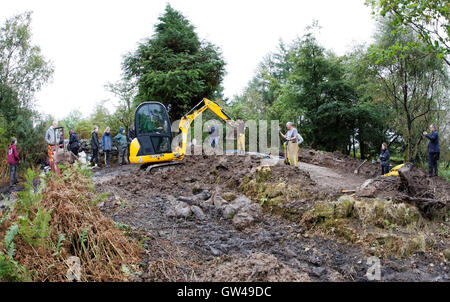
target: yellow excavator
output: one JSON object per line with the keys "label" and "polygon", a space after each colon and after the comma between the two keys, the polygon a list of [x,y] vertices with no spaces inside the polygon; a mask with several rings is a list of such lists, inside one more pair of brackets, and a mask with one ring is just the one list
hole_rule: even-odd
{"label": "yellow excavator", "polygon": [[130,163],[139,164],[149,172],[153,169],[167,166],[180,164],[186,153],[188,133],[191,123],[203,112],[208,109],[221,118],[224,122],[233,127],[233,122],[231,117],[218,105],[209,99],[205,98],[181,118],[179,125],[179,133],[181,133],[181,139],[172,151],[172,139],[171,122],[166,107],[162,104],[158,102],[146,102],[141,104],[136,108],[135,115],[135,120],[136,138],[131,141],[130,148]]}

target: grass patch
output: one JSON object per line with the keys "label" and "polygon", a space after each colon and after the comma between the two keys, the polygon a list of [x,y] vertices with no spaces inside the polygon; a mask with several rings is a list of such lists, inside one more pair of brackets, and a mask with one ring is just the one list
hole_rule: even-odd
{"label": "grass patch", "polygon": [[446,163],[441,163],[439,169],[439,176],[443,178],[447,181],[450,182],[450,169],[447,165]]}
{"label": "grass patch", "polygon": [[368,251],[379,256],[387,256],[406,257],[412,254],[435,249],[440,238],[444,241],[449,228],[448,223],[424,220],[416,207],[403,203],[396,203],[387,200],[377,199],[356,200],[348,196],[343,196],[336,201],[329,202],[325,201],[316,203],[313,207],[302,216],[301,223],[310,232],[318,235],[331,236],[345,242],[360,244]]}

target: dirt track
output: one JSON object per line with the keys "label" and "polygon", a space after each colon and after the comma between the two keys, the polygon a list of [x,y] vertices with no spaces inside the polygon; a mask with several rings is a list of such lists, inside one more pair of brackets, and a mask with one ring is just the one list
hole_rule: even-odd
{"label": "dirt track", "polygon": [[338,173],[330,168],[318,166],[319,165],[310,164],[302,162],[299,162],[299,168],[304,171],[308,172],[313,180],[321,187],[326,188],[334,188],[340,190],[354,190],[362,184],[363,184],[366,178],[362,176],[348,173]]}
{"label": "dirt track", "polygon": [[[178,281],[310,281],[366,281],[367,263],[368,254],[359,247],[342,243],[334,239],[309,236],[297,219],[288,219],[269,211],[256,211],[252,219],[242,227],[240,222],[223,216],[224,210],[218,206],[216,201],[231,195],[230,200],[246,200],[242,193],[242,184],[254,177],[264,177],[254,170],[261,165],[261,159],[256,157],[228,156],[217,157],[191,156],[184,159],[185,165],[168,168],[149,175],[134,166],[115,167],[95,172],[95,182],[98,191],[110,194],[100,208],[117,222],[127,225],[149,239],[146,244],[148,269],[141,279],[149,281],[159,280]],[[279,165],[272,167],[266,182],[282,182],[284,191],[300,185],[305,196],[286,206],[295,209],[294,215],[300,215],[314,204],[318,198],[337,197],[342,189],[353,189],[365,180],[370,171],[357,176],[345,171],[344,175],[330,168],[304,163],[298,168]],[[413,281],[433,281],[450,280],[447,269],[432,255],[420,253],[406,259],[387,258],[382,260],[382,280]],[[201,214],[191,213],[185,216],[173,214],[188,203],[200,209]]]}

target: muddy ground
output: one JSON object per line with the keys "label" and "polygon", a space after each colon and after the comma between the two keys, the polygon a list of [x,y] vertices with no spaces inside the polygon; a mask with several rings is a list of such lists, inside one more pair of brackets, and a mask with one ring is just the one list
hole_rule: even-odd
{"label": "muddy ground", "polygon": [[[356,244],[350,244],[329,236],[317,236],[308,232],[301,222],[302,215],[320,201],[336,199],[343,195],[342,190],[356,190],[368,179],[379,173],[376,165],[368,164],[362,167],[359,175],[352,172],[360,163],[344,157],[310,151],[301,155],[299,167],[290,167],[279,163],[268,168],[262,168],[268,161],[254,156],[187,156],[182,165],[161,169],[148,174],[137,166],[130,165],[98,170],[95,174],[94,180],[97,190],[104,195],[104,200],[97,206],[127,232],[145,239],[146,256],[140,280],[147,281],[367,281],[368,259],[372,253]],[[407,257],[384,256],[381,260],[381,281],[450,281],[447,263],[438,252],[417,252]],[[396,192],[397,180],[392,179],[392,190],[381,190],[388,199]],[[450,192],[445,184],[444,193]]]}

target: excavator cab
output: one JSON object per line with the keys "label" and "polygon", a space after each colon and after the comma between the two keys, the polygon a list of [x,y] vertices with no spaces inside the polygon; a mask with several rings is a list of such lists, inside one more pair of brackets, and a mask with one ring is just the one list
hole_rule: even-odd
{"label": "excavator cab", "polygon": [[157,166],[164,166],[160,163],[166,163],[166,165],[173,165],[178,163],[167,163],[175,160],[181,161],[186,153],[188,131],[192,122],[205,110],[209,109],[226,123],[232,126],[231,117],[224,112],[221,107],[205,98],[180,119],[179,128],[181,135],[181,139],[173,151],[172,148],[172,141],[171,122],[166,107],[162,104],[158,102],[146,102],[141,104],[136,108],[135,115],[135,120],[136,138],[131,142],[130,149],[130,163],[141,164],[143,169],[152,166],[146,171],[149,171]]}
{"label": "excavator cab", "polygon": [[130,162],[144,163],[144,157],[158,158],[163,155],[172,152],[171,147],[172,138],[170,117],[169,119],[167,110],[164,105],[158,102],[147,102],[139,105],[135,112],[135,120],[136,138],[132,143],[130,147]]}

